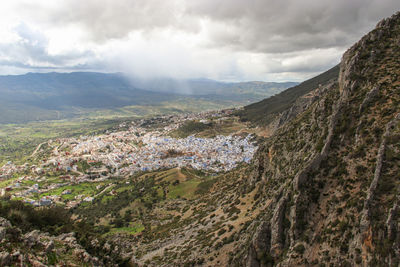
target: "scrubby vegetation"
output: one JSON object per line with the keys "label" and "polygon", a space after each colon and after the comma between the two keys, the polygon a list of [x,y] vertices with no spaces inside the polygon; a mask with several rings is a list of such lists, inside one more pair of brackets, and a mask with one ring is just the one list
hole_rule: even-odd
{"label": "scrubby vegetation", "polygon": [[[110,229],[106,227],[95,227],[87,221],[77,221],[72,219],[72,214],[70,211],[58,206],[52,207],[35,208],[28,204],[18,201],[8,201],[0,200],[0,217],[9,220],[14,227],[6,230],[9,232],[13,231],[11,236],[15,243],[14,246],[22,246],[22,241],[21,239],[23,234],[36,230],[49,233],[53,236],[74,232],[80,245],[93,255],[103,259],[107,254],[103,251],[93,247],[92,242],[94,240],[103,244],[107,241],[101,236]],[[117,254],[113,254],[110,259],[104,259],[105,263],[106,261],[122,264],[127,263]],[[58,258],[56,255],[48,255],[52,257]]]}
{"label": "scrubby vegetation", "polygon": [[175,130],[170,133],[171,136],[180,138],[184,138],[190,135],[194,135],[200,137],[206,137],[210,138],[214,137],[218,135],[228,135],[237,132],[241,130],[248,130],[246,124],[239,121],[238,117],[229,116],[231,117],[225,117],[205,122],[195,121],[189,121],[185,123],[179,128]]}
{"label": "scrubby vegetation", "polygon": [[333,79],[337,79],[339,72],[339,64],[331,69],[313,78],[303,82],[301,84],[297,85],[269,98],[265,99],[261,101],[244,107],[243,110],[239,110],[236,114],[244,121],[249,121],[255,124],[262,125],[266,125],[272,122],[275,117],[281,112],[291,107],[298,98],[318,88],[320,85],[325,84],[329,81]]}

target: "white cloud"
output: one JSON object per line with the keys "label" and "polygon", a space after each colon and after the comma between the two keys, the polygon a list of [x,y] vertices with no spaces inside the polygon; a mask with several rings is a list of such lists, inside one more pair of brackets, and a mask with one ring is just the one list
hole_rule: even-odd
{"label": "white cloud", "polygon": [[381,19],[400,9],[400,2],[396,0],[339,0],[335,1],[291,0],[282,1],[266,0],[201,0],[173,0],[169,1],[155,0],[34,0],[2,1],[0,5],[0,71],[4,74],[32,70],[44,70],[52,68],[62,71],[69,70],[123,71],[136,76],[146,77],[163,76],[178,78],[192,78],[203,77],[226,80],[302,80],[337,64],[343,51],[369,30]]}
{"label": "white cloud", "polygon": [[0,44],[0,64],[4,66],[10,66],[14,72],[15,68],[43,70],[50,69],[71,69],[82,68],[93,56],[92,52],[88,51],[81,51],[73,50],[66,54],[52,54],[49,50],[49,40],[43,33],[38,30],[34,29],[23,23],[22,23],[13,28],[13,31],[15,39],[10,42],[5,42]]}

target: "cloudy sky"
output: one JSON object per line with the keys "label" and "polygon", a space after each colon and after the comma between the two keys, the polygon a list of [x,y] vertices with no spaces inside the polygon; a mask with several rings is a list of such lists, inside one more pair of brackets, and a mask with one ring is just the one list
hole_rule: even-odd
{"label": "cloudy sky", "polygon": [[86,71],[121,72],[141,77],[206,78],[229,81],[259,80],[268,81],[301,81],[325,70],[338,63],[343,52],[356,41],[375,26],[378,21],[400,10],[400,0],[192,0],[15,0],[0,2],[0,74],[17,74],[29,72],[69,71]]}

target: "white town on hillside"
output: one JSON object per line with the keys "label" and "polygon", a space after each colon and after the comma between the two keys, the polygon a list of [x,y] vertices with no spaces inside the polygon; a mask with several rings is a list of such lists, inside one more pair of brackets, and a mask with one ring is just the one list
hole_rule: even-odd
{"label": "white town on hillside", "polygon": [[[168,122],[157,128],[147,127],[148,120],[140,120],[121,124],[119,130],[96,136],[82,136],[78,138],[67,138],[51,140],[47,143],[48,151],[46,155],[40,159],[39,164],[33,165],[28,164],[18,165],[9,162],[0,168],[0,180],[13,181],[5,187],[1,188],[1,195],[9,194],[11,198],[20,199],[37,206],[47,206],[55,203],[64,204],[69,208],[74,207],[82,202],[91,202],[98,195],[104,192],[116,193],[110,190],[114,185],[110,182],[106,182],[112,177],[125,177],[134,175],[138,173],[178,167],[187,167],[211,173],[217,173],[231,170],[241,162],[250,163],[257,148],[252,135],[243,136],[237,135],[219,135],[212,138],[202,138],[191,135],[185,138],[174,138],[167,135],[173,130],[179,128],[185,121],[194,120],[205,122],[211,118],[219,120],[224,119],[219,112],[208,112],[204,113],[158,118],[158,121]],[[72,198],[64,198],[71,193],[70,186],[82,183],[98,183],[104,182],[96,187],[100,192],[95,195],[76,195]],[[52,192],[58,188],[63,190],[58,194],[46,194]],[[54,182],[48,178],[55,175]],[[21,172],[29,175],[19,176]]]}

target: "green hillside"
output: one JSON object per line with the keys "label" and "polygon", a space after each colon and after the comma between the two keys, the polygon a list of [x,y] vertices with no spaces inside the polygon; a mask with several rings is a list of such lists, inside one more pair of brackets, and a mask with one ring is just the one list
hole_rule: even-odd
{"label": "green hillside", "polygon": [[268,98],[256,103],[245,106],[243,110],[238,111],[237,114],[244,121],[249,121],[255,124],[265,125],[272,121],[275,116],[281,112],[291,107],[298,98],[308,93],[317,88],[319,85],[324,84],[333,79],[337,79],[339,74],[339,65],[336,66],[325,72],[315,77],[305,81],[298,85],[290,88],[278,94]]}

